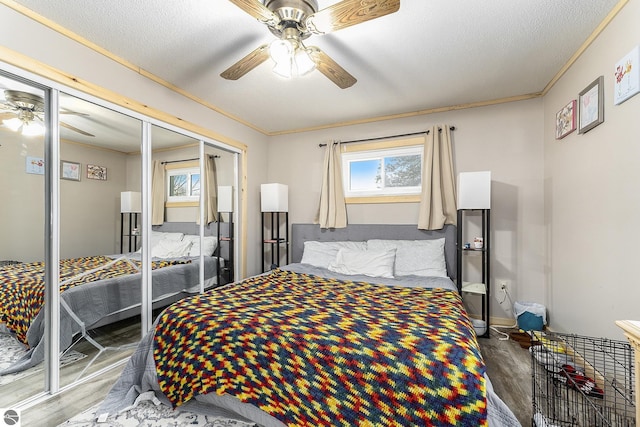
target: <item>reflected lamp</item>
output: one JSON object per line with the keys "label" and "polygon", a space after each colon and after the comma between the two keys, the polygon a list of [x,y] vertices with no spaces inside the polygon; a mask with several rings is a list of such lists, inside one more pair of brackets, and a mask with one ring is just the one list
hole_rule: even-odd
{"label": "reflected lamp", "polygon": [[121,213],[141,213],[141,192],[126,191],[128,192],[121,192]]}

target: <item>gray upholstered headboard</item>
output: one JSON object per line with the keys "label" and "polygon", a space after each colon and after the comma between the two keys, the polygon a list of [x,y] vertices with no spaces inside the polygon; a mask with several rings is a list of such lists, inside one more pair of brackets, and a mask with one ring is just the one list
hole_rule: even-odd
{"label": "gray upholstered headboard", "polygon": [[364,241],[370,239],[409,240],[419,240],[445,238],[445,258],[449,276],[455,280],[456,276],[456,227],[452,225],[446,225],[442,230],[419,230],[416,225],[407,224],[397,225],[352,224],[345,228],[337,229],[321,229],[318,224],[293,224],[291,248],[292,252],[292,262],[296,263],[301,261],[305,241]]}
{"label": "gray upholstered headboard", "polygon": [[[152,230],[164,232],[181,232],[185,234],[195,235],[199,235],[200,231],[200,225],[193,222],[166,222],[161,225],[156,226],[152,226]],[[225,237],[229,236],[229,230],[230,224],[223,222],[214,222],[204,226],[204,236],[217,236],[217,227],[220,225],[221,237]],[[229,245],[221,245],[220,248],[222,258],[229,260]]]}

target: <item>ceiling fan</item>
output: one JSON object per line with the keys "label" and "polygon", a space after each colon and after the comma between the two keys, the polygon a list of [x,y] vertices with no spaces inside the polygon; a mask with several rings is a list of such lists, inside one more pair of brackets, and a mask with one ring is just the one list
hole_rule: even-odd
{"label": "ceiling fan", "polygon": [[[44,118],[44,99],[38,95],[26,92],[14,90],[4,90],[5,102],[0,104],[0,118],[6,126],[15,131],[20,131],[26,136],[42,135],[45,129]],[[63,122],[59,122],[60,126],[89,137],[94,137],[94,135]],[[86,114],[67,110],[62,110],[59,114],[66,114],[86,116]]]}
{"label": "ceiling fan", "polygon": [[400,0],[345,0],[318,11],[317,0],[240,0],[229,0],[234,4],[267,26],[272,33],[278,37],[274,42],[260,46],[223,72],[220,77],[231,80],[238,79],[271,57],[277,63],[273,71],[286,77],[305,74],[316,68],[339,87],[345,89],[355,84],[356,79],[320,49],[314,46],[306,47],[302,42],[312,35],[332,32],[395,12],[399,9]]}

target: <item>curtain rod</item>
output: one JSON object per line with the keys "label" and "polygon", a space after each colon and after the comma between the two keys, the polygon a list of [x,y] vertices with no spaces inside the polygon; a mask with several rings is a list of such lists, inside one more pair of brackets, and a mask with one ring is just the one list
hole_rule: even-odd
{"label": "curtain rod", "polygon": [[[162,161],[161,164],[165,164],[174,163],[185,162],[190,161],[201,160],[198,158],[190,158],[192,159],[187,159],[168,161]],[[216,158],[220,158],[220,156],[218,155],[213,155],[212,157]]]}
{"label": "curtain rod", "polygon": [[[429,134],[431,130],[426,130],[426,131],[410,133],[394,135],[389,136],[377,137],[365,139],[345,141],[340,141],[341,144],[345,144],[352,143],[372,141],[400,137],[413,136],[425,134]],[[450,126],[449,130],[453,131],[455,130],[455,126]],[[327,145],[321,143],[318,147],[323,147]],[[439,129],[440,133],[443,129]]]}

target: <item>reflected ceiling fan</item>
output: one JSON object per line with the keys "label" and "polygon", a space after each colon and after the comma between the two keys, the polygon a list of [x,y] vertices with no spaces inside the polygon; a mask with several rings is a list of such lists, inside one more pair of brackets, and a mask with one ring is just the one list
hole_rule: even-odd
{"label": "reflected ceiling fan", "polygon": [[[21,131],[22,135],[30,136],[43,135],[45,130],[44,117],[44,101],[42,97],[38,95],[26,92],[14,90],[4,90],[5,102],[0,104],[0,119],[6,127],[16,132]],[[94,137],[94,135],[63,122],[59,122],[60,126],[89,137]],[[61,110],[59,114],[65,114],[85,116],[88,114],[75,112],[67,110]]]}
{"label": "reflected ceiling fan", "polygon": [[332,32],[395,12],[399,9],[400,0],[345,0],[318,11],[317,0],[264,0],[264,4],[259,0],[229,0],[234,4],[266,25],[272,33],[278,37],[274,42],[260,46],[223,72],[221,76],[226,79],[237,80],[270,57],[276,62],[273,72],[286,77],[306,74],[316,68],[339,87],[345,89],[355,84],[356,79],[316,46],[305,47],[303,41],[312,35]]}

